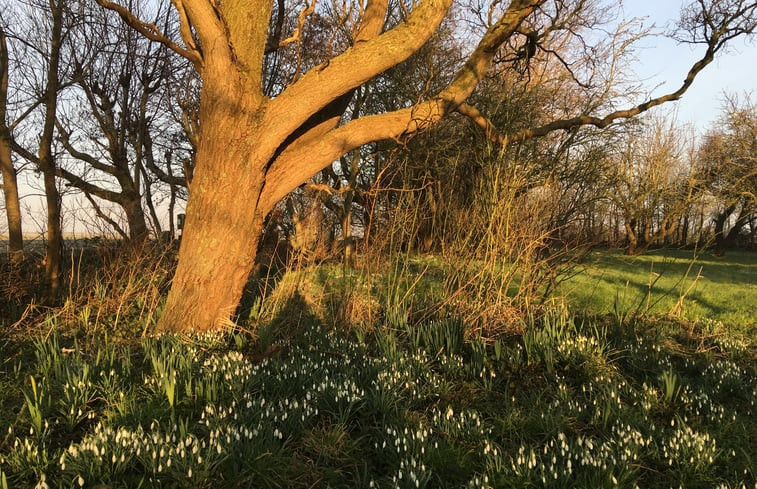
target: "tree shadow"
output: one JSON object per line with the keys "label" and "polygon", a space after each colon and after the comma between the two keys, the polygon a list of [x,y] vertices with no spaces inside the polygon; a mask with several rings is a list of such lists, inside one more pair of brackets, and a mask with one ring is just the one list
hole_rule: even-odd
{"label": "tree shadow", "polygon": [[299,291],[294,291],[284,304],[270,320],[258,324],[256,330],[256,337],[251,350],[254,359],[260,360],[278,356],[285,352],[285,345],[302,338],[304,331],[308,328],[322,325],[321,319],[313,312],[311,307]]}

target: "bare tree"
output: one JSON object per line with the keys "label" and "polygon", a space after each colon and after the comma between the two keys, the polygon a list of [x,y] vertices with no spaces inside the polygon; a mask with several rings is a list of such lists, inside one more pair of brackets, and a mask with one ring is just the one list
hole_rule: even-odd
{"label": "bare tree", "polygon": [[[90,16],[90,21],[82,26],[68,56],[74,60],[75,68],[66,106],[57,121],[61,143],[74,161],[57,169],[58,175],[84,193],[98,212],[100,208],[94,201],[93,197],[114,203],[122,208],[128,225],[128,238],[134,242],[141,242],[148,237],[147,219],[143,205],[149,208],[157,234],[161,230],[152,201],[151,178],[148,172],[148,166],[162,172],[156,162],[166,155],[156,147],[154,140],[160,133],[172,131],[165,109],[167,101],[166,85],[170,66],[167,47],[150,42],[112,17],[109,13],[101,9]],[[155,13],[155,22],[165,26],[170,24],[166,9],[160,5]],[[112,222],[120,234],[127,234]],[[132,3],[136,12],[140,3]]]}
{"label": "bare tree", "polygon": [[475,121],[494,142],[507,144],[585,125],[605,127],[618,120],[633,117],[657,105],[680,98],[698,74],[732,38],[755,30],[757,4],[746,0],[701,0],[685,14],[682,24],[692,42],[704,43],[706,53],[694,64],[678,90],[605,115],[596,115],[596,110],[564,116],[540,126],[517,131],[499,130],[476,108],[466,102],[497,56],[508,50],[508,42],[523,47],[511,54],[526,64],[533,50],[528,43],[539,43],[540,37],[561,31],[556,27],[568,17],[578,16],[591,6],[585,1],[512,0],[506,4],[493,2],[478,42],[448,85],[407,107],[385,113],[361,117],[340,125],[340,117],[355,89],[414,55],[433,35],[449,11],[453,0],[424,0],[413,5],[401,22],[384,30],[388,0],[375,0],[351,6],[355,34],[350,46],[290,80],[274,98],[266,96],[263,62],[267,50],[290,40],[295,43],[315,3],[301,11],[296,29],[285,41],[269,40],[273,6],[269,1],[233,0],[220,3],[209,0],[173,0],[181,23],[182,46],[172,41],[153,25],[142,21],[121,5],[105,0],[97,2],[118,12],[134,28],[191,60],[202,78],[197,159],[187,207],[187,220],[177,270],[158,329],[164,331],[221,328],[235,312],[246,278],[252,268],[265,217],[284,196],[344,154],[369,142],[404,138],[428,128],[456,110]]}
{"label": "bare tree", "polygon": [[685,160],[687,139],[683,130],[675,125],[675,121],[659,118],[643,121],[642,126],[628,132],[623,146],[615,158],[615,171],[610,192],[610,197],[622,214],[627,241],[626,254],[633,255],[642,253],[651,245],[662,240],[673,233],[681,217],[687,213],[693,200],[699,195],[699,187],[690,171],[690,162]]}
{"label": "bare tree", "polygon": [[[64,85],[61,81],[66,66],[62,56],[63,45],[70,30],[71,16],[67,15],[68,2],[64,0],[52,0],[48,2],[25,2],[17,6],[20,20],[14,27],[13,37],[29,57],[19,61],[19,70],[24,72],[28,107],[22,119],[35,119],[24,121],[25,125],[35,129],[22,145],[13,134],[9,134],[12,150],[35,165],[42,176],[46,207],[46,225],[47,243],[44,263],[48,302],[57,302],[61,281],[61,263],[63,244],[61,217],[61,197],[56,180],[58,162],[55,138],[55,125],[59,101],[59,94]],[[40,108],[34,118],[25,117]],[[38,133],[39,139],[33,138]]]}
{"label": "bare tree", "polygon": [[698,173],[703,185],[715,199],[714,226],[715,252],[720,255],[735,244],[738,235],[746,225],[753,221],[757,212],[757,107],[749,100],[742,103],[735,97],[730,97],[726,103],[718,126],[707,134],[699,152]]}
{"label": "bare tree", "polygon": [[2,26],[0,26],[0,169],[3,180],[3,188],[9,236],[9,252],[12,263],[20,262],[23,258],[23,237],[20,204],[16,172],[13,163],[11,152],[11,134],[14,123],[8,123],[8,97],[9,57],[6,36]]}

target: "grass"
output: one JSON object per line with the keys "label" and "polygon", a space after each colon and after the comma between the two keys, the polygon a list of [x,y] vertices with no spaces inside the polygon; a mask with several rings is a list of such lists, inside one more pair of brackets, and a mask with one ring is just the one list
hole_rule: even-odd
{"label": "grass", "polygon": [[18,389],[2,390],[4,436],[0,462],[5,487],[269,487],[727,487],[751,487],[757,480],[754,452],[757,376],[753,341],[729,334],[721,324],[705,320],[692,330],[637,324],[636,329],[575,323],[566,317],[548,317],[519,337],[462,342],[464,324],[453,321],[426,323],[405,331],[381,327],[363,335],[363,341],[325,327],[312,315],[304,314],[296,327],[277,332],[273,351],[238,333],[214,336],[145,338],[137,345],[119,345],[102,337],[83,343],[53,335],[35,342],[32,361],[3,361],[3,377]]}
{"label": "grass", "polygon": [[561,292],[568,296],[568,302],[574,311],[599,315],[618,313],[652,315],[667,315],[691,321],[703,318],[708,318],[725,323],[732,327],[744,332],[757,326],[757,254],[748,252],[730,252],[724,257],[716,257],[706,253],[695,255],[692,251],[674,250],[656,250],[640,256],[625,256],[618,252],[596,252],[590,255],[584,271],[562,285]]}
{"label": "grass", "polygon": [[[111,273],[102,270],[113,304],[101,301],[98,288],[56,310],[31,334],[8,334],[0,349],[0,488],[152,487],[335,487],[467,487],[642,487],[731,488],[754,487],[757,481],[754,441],[757,437],[757,348],[752,301],[738,299],[754,297],[754,257],[734,253],[723,259],[703,257],[692,266],[687,252],[628,258],[609,253],[592,255],[584,272],[561,285],[577,305],[572,316],[565,308],[519,319],[518,327],[483,336],[484,330],[454,316],[424,317],[422,307],[444,292],[444,264],[434,260],[405,260],[378,278],[329,264],[306,268],[277,277],[277,287],[246,308],[249,330],[241,328],[216,335],[151,337],[142,333],[152,319],[168,272],[139,274],[139,264]],[[662,274],[650,286],[650,271]],[[701,264],[703,277],[693,280]]]}

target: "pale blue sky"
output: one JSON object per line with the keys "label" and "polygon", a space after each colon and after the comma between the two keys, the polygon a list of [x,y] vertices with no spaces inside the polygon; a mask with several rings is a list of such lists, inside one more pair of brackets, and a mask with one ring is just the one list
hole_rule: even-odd
{"label": "pale blue sky", "polygon": [[[722,53],[699,75],[690,89],[677,104],[679,122],[693,124],[701,134],[713,122],[718,118],[723,98],[723,91],[742,95],[746,92],[752,92],[752,99],[757,96],[757,61],[757,42],[747,43],[741,39],[734,43],[728,53]],[[664,82],[653,94],[660,94],[677,89],[682,82],[688,69],[703,54],[703,46],[698,46],[694,49],[687,45],[680,45],[670,39],[663,37],[656,37],[642,41],[643,49],[639,51],[639,61],[636,67],[637,74],[644,79],[648,79],[647,84],[650,88]],[[647,17],[646,24],[654,23],[659,27],[663,27],[679,18],[682,0],[625,0],[624,7],[627,18],[636,17]]]}

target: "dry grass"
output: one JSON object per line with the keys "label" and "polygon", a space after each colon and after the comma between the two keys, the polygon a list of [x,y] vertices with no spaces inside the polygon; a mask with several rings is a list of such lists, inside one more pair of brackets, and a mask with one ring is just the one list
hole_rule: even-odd
{"label": "dry grass", "polygon": [[[67,293],[58,306],[41,306],[36,298],[41,296],[41,275],[22,270],[17,272],[24,279],[22,283],[24,295],[19,297],[19,308],[13,322],[6,329],[8,334],[28,335],[32,331],[46,335],[53,326],[71,332],[106,333],[118,336],[131,337],[143,335],[156,321],[169,286],[175,264],[175,248],[160,244],[147,243],[140,247],[120,246],[105,246],[88,248],[70,252],[66,258],[63,290]],[[11,291],[6,289],[3,292],[7,301]]]}

